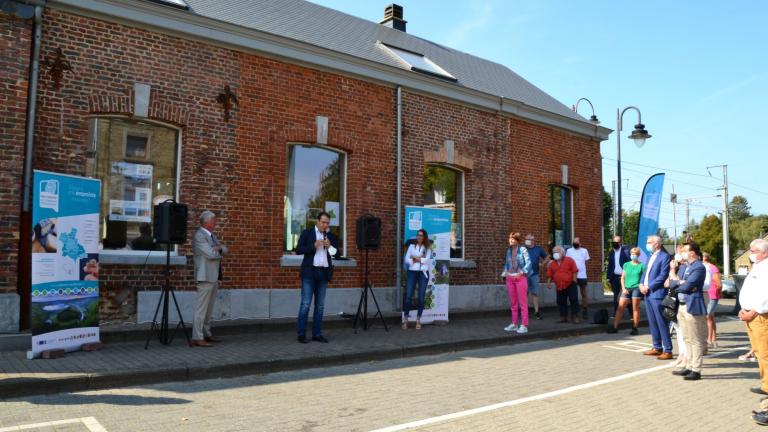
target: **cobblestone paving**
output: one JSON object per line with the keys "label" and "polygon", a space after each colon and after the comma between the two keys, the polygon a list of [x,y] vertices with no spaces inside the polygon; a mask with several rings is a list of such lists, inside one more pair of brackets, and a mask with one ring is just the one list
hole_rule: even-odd
{"label": "cobblestone paving", "polygon": [[[359,364],[234,378],[171,383],[109,390],[26,397],[0,402],[0,428],[54,420],[94,416],[107,431],[368,431],[538,395],[663,365],[665,363],[632,351],[608,348],[629,341],[648,343],[647,331],[631,338],[625,330],[617,335],[603,334],[517,344],[475,350]],[[416,428],[420,431],[507,431],[511,430],[576,431],[698,430],[739,431],[759,429],[749,418],[750,411],[757,408],[759,397],[747,391],[758,382],[757,364],[740,362],[735,358],[744,351],[733,349],[749,345],[741,322],[724,319],[719,326],[721,341],[721,356],[706,358],[702,381],[688,383],[672,375],[669,368],[589,388]]]}

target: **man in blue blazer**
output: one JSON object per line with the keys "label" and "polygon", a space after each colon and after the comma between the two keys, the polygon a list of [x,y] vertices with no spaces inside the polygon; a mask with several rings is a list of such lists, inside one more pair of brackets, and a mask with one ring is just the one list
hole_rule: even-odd
{"label": "man in blue blazer", "polygon": [[[621,277],[623,273],[623,267],[625,263],[631,261],[630,254],[630,248],[621,243],[621,237],[617,235],[613,237],[612,248],[608,253],[608,265],[606,271],[607,278],[611,285],[613,296],[614,316],[618,306],[619,297],[621,292]],[[629,307],[629,316],[632,316],[632,306],[630,302]]]}
{"label": "man in blue blazer", "polygon": [[338,241],[335,235],[329,231],[330,217],[328,213],[322,211],[317,217],[316,226],[305,230],[301,234],[297,244],[295,253],[304,255],[300,272],[300,277],[302,282],[301,293],[301,300],[298,317],[297,328],[297,339],[299,343],[308,343],[306,332],[309,309],[314,295],[314,305],[312,333],[312,340],[318,342],[329,343],[322,333],[322,322],[326,289],[333,276],[333,265],[332,258],[338,255]]}
{"label": "man in blue blazer", "polygon": [[691,240],[683,246],[682,254],[687,263],[678,269],[675,264],[671,264],[668,287],[677,293],[680,303],[677,316],[678,323],[684,336],[687,356],[687,363],[680,369],[673,372],[674,375],[683,376],[685,380],[699,380],[701,376],[701,371],[707,336],[707,328],[706,323],[707,309],[703,299],[704,282],[706,277],[706,269],[701,261],[702,255],[699,245]]}
{"label": "man in blue blazer", "polygon": [[647,238],[646,249],[650,256],[647,263],[647,269],[641,280],[640,289],[645,296],[645,307],[649,323],[649,328],[652,336],[653,348],[643,354],[656,356],[660,360],[669,360],[673,359],[672,350],[672,343],[670,335],[669,322],[662,314],[662,300],[668,292],[664,285],[669,273],[671,257],[667,252],[662,249],[661,238],[654,235]]}

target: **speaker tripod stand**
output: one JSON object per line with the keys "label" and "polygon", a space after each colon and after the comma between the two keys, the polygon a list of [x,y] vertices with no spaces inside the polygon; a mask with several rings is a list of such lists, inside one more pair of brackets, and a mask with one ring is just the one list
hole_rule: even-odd
{"label": "speaker tripod stand", "polygon": [[[170,254],[171,244],[167,243],[165,274],[165,282],[160,295],[153,318],[152,323],[145,345],[145,351],[148,347],[151,339],[156,333],[161,344],[168,345],[172,342],[177,331],[181,328],[186,338],[188,346],[191,342],[175,294],[174,289],[170,282]],[[172,298],[179,320],[172,333],[169,328],[169,303]],[[157,319],[162,304],[162,315],[159,323]]]}
{"label": "speaker tripod stand", "polygon": [[368,297],[369,291],[378,312],[370,319],[375,320],[378,315],[386,331],[388,332],[388,327],[385,321],[382,313],[377,301],[369,280],[368,254],[369,250],[365,248],[365,263],[364,267],[365,277],[364,286],[362,289],[356,315],[353,323],[353,327],[356,334],[358,329],[358,322],[362,320],[363,328],[366,332],[369,326],[368,321]]}

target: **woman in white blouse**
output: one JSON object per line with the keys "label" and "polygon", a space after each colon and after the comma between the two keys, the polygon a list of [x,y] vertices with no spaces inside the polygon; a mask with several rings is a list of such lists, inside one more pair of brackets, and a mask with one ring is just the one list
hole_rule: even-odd
{"label": "woman in white blouse", "polygon": [[419,287],[418,294],[418,307],[416,323],[415,329],[421,329],[420,319],[424,308],[425,298],[429,275],[430,262],[432,255],[429,245],[429,239],[426,230],[421,229],[417,231],[416,242],[410,245],[404,257],[404,263],[407,268],[406,293],[403,303],[403,314],[402,329],[407,331],[411,302],[417,282]]}

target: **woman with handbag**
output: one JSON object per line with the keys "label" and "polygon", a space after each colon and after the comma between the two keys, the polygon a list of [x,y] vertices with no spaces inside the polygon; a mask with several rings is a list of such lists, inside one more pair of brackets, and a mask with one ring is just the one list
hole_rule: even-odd
{"label": "woman with handbag", "polygon": [[420,331],[421,327],[421,317],[424,309],[426,290],[429,278],[430,262],[432,256],[427,230],[421,229],[417,231],[416,242],[410,245],[404,257],[404,263],[407,268],[406,289],[405,297],[403,303],[403,312],[402,329],[407,331],[412,298],[417,283],[419,287],[418,292],[418,305],[415,329]]}
{"label": "woman with handbag", "polygon": [[[511,317],[512,323],[503,329],[509,332],[515,331],[520,334],[527,333],[528,329],[527,276],[531,271],[531,261],[526,247],[520,246],[522,241],[522,237],[520,233],[510,233],[508,241],[509,245],[505,255],[505,262],[502,275],[506,282],[510,301]],[[521,319],[519,327],[517,326],[518,318],[518,308],[520,311]]]}
{"label": "woman with handbag", "polygon": [[671,291],[681,294],[678,312],[678,318],[684,338],[688,357],[687,363],[680,369],[673,371],[674,375],[683,376],[685,380],[701,380],[701,371],[706,343],[707,332],[706,321],[706,306],[703,299],[704,282],[706,275],[706,270],[701,261],[701,251],[698,244],[692,241],[684,246],[682,254],[684,259],[687,259],[687,264],[678,270],[677,265],[671,265],[668,284]]}

